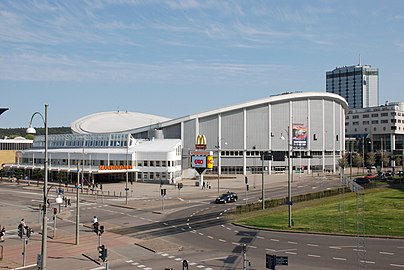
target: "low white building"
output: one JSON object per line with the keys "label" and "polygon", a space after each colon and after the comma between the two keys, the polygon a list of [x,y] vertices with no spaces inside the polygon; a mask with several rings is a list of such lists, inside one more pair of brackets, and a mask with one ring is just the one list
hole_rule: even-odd
{"label": "low white building", "polygon": [[395,150],[399,150],[403,151],[404,147],[404,102],[391,102],[384,105],[358,109],[352,109],[347,112],[346,119],[346,138],[356,138],[359,142],[358,146],[359,150],[363,148],[364,153],[365,152],[373,151],[371,152],[395,152]]}
{"label": "low white building", "polygon": [[[141,139],[135,139],[129,134],[77,134],[49,135],[48,140],[48,151],[50,180],[58,180],[57,173],[63,172],[68,174],[67,179],[74,183],[77,178],[77,172],[84,173],[84,181],[92,184],[107,181],[121,181],[126,179],[126,173],[129,181],[137,181],[174,183],[181,177],[181,139],[168,139],[164,140],[158,139],[147,140]],[[45,140],[44,136],[36,136],[32,148],[21,152],[16,164],[7,164],[6,167],[31,171],[44,168],[44,150]]]}

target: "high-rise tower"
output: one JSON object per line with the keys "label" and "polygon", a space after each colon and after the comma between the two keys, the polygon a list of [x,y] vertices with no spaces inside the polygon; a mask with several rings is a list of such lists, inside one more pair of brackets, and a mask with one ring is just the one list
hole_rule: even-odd
{"label": "high-rise tower", "polygon": [[365,108],[379,105],[379,73],[378,68],[373,68],[369,65],[359,65],[340,67],[326,73],[326,92],[335,93],[345,98],[348,103],[350,108]]}

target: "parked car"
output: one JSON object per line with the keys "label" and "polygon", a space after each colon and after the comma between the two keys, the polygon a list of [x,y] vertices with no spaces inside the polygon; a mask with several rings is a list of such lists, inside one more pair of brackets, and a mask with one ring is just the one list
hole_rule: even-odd
{"label": "parked car", "polygon": [[362,177],[360,178],[355,178],[353,181],[358,184],[361,185],[370,183],[370,180],[366,178],[362,178]]}
{"label": "parked car", "polygon": [[237,194],[233,192],[228,192],[221,195],[217,198],[216,197],[215,203],[220,204],[218,203],[223,203],[225,204],[231,202],[236,202],[238,198]]}
{"label": "parked car", "polygon": [[369,174],[364,177],[364,178],[369,179],[374,179],[378,177],[378,174]]}

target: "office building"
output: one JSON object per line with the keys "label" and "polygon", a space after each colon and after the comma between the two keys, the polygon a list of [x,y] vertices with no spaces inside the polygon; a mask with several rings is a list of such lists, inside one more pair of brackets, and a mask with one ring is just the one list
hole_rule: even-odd
{"label": "office building", "polygon": [[326,92],[338,94],[344,98],[348,102],[349,108],[364,108],[378,106],[379,104],[379,73],[378,68],[373,68],[369,65],[357,65],[355,66],[348,66],[335,68],[335,69],[326,73]]}

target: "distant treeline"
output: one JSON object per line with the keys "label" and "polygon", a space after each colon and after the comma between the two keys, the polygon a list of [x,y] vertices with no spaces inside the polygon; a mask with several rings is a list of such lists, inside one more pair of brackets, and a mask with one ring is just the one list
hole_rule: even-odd
{"label": "distant treeline", "polygon": [[[32,135],[27,135],[26,133],[26,129],[28,128],[0,128],[0,139],[4,139],[6,137],[11,138],[20,137],[24,137],[30,139],[34,138],[33,137]],[[72,134],[71,128],[69,127],[49,127],[48,132],[49,135],[60,134]],[[43,128],[36,128],[35,126],[37,134],[35,135],[44,135],[45,133],[45,129]]]}

